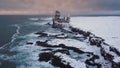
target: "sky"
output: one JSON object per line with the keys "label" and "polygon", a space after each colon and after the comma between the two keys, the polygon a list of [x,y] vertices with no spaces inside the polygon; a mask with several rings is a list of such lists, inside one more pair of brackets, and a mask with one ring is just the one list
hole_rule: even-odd
{"label": "sky", "polygon": [[50,14],[54,13],[55,10],[60,10],[61,12],[73,14],[120,14],[120,0],[0,0],[0,14]]}

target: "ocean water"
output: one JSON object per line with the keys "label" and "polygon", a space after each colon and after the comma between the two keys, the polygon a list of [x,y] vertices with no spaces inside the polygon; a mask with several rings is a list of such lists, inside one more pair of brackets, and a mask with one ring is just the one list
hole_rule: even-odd
{"label": "ocean water", "polygon": [[[0,16],[0,68],[55,68],[48,63],[38,61],[38,55],[40,52],[41,47],[37,47],[30,45],[31,46],[26,45],[26,42],[36,42],[36,41],[42,39],[40,38],[35,36],[33,33],[40,31],[46,30],[47,26],[44,26],[45,23],[51,22],[51,18],[48,17],[50,16],[14,16],[6,16],[8,15],[4,16]],[[109,40],[115,37],[113,42],[117,42],[115,45],[117,45],[119,44],[119,42],[115,41],[117,35],[117,39],[119,39],[120,30],[119,32],[120,17],[86,17],[72,17],[71,22],[72,25],[81,29],[86,29],[84,30],[90,31],[94,33],[98,36],[105,38],[105,40]],[[109,30],[103,30],[107,28],[105,28],[98,30],[99,27],[100,29],[103,25],[107,25],[108,29]],[[110,26],[112,33],[112,34],[109,35],[110,39],[105,37],[110,33],[109,28]],[[112,27],[113,23],[114,22],[118,23]],[[114,45],[110,43],[108,44]],[[116,34],[114,34],[115,31]],[[36,43],[32,44],[34,45]],[[112,24],[110,25],[107,24]],[[113,27],[113,31],[112,29]],[[100,31],[100,33],[98,32]],[[100,25],[102,26],[99,26]]]}
{"label": "ocean water", "polygon": [[[49,22],[45,19],[49,17],[47,16],[25,16],[19,15],[21,16],[11,15],[3,15],[1,16],[0,17],[0,68],[24,68],[22,65],[22,63],[23,63],[24,66],[26,64],[24,63],[23,62],[26,60],[19,61],[17,64],[18,59],[19,60],[24,59],[26,59],[22,57],[26,57],[21,54],[27,55],[29,55],[24,52],[28,50],[23,51],[22,53],[22,49],[24,50],[24,48],[18,46],[24,46],[22,45],[28,41],[25,40],[34,40],[34,35],[33,37],[31,33],[33,33],[41,30],[41,28],[44,30],[40,24],[42,24],[44,22]],[[21,53],[18,53],[20,54],[16,53],[19,52],[19,49]],[[20,47],[17,49],[15,48]],[[15,55],[17,56],[15,56],[14,58],[14,54]],[[30,67],[32,68],[31,65]],[[36,55],[38,55],[37,53]],[[36,60],[38,60],[37,58]],[[16,54],[19,54],[17,55]]]}
{"label": "ocean water", "polygon": [[[35,22],[35,18],[40,18],[40,17],[44,18],[47,16],[27,16],[19,15],[21,16],[11,15],[1,15],[0,18],[0,46],[2,46],[7,43],[11,41],[13,34],[17,33],[16,32],[17,26],[14,25],[19,25],[20,26],[24,24],[26,23],[24,22]],[[30,17],[31,19],[31,20],[29,19]],[[32,19],[32,18],[33,18],[34,19]],[[36,22],[37,22],[37,21],[36,20]],[[28,24],[29,26],[29,23]]]}

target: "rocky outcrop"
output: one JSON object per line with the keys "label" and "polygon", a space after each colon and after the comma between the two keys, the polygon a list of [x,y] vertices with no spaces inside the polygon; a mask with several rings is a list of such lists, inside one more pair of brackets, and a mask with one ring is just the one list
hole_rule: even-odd
{"label": "rocky outcrop", "polygon": [[[98,68],[120,68],[120,62],[115,60],[120,57],[120,52],[115,48],[104,42],[106,41],[103,38],[95,36],[95,35],[88,31],[84,31],[77,28],[71,27],[71,26],[67,28],[69,29],[58,28],[54,28],[57,30],[55,31],[61,31],[61,33],[57,34],[59,33],[55,32],[54,34],[49,33],[49,31],[48,30],[52,28],[49,27],[47,31],[39,32],[38,32],[34,34],[41,35],[38,37],[43,38],[44,38],[47,40],[43,41],[36,41],[36,45],[42,47],[46,48],[44,49],[42,49],[39,55],[39,61],[42,62],[42,61],[47,62],[56,67],[65,68],[91,68],[89,67]],[[81,42],[85,43],[85,45],[81,43]],[[57,40],[54,39],[59,39],[59,41]],[[64,39],[68,39],[67,41]],[[47,37],[49,38],[46,39],[46,37]],[[74,43],[72,43],[69,42],[73,42]],[[67,43],[71,43],[70,44],[69,44]],[[52,32],[54,32],[53,30]],[[75,40],[77,41],[74,41]],[[50,43],[51,42],[53,43]],[[80,65],[82,66],[79,66]]]}
{"label": "rocky outcrop", "polygon": [[34,43],[30,42],[25,43],[28,45],[32,45]]}

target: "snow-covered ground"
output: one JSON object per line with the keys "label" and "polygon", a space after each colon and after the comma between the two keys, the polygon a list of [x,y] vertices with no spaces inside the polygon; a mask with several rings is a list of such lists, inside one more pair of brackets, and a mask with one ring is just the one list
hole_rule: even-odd
{"label": "snow-covered ground", "polygon": [[119,46],[120,42],[120,17],[114,16],[110,17],[72,17],[71,20],[71,25],[78,28],[88,31],[89,31],[96,35],[97,36],[101,37],[106,40],[105,41],[105,42],[112,46],[116,47],[120,52],[120,44]]}

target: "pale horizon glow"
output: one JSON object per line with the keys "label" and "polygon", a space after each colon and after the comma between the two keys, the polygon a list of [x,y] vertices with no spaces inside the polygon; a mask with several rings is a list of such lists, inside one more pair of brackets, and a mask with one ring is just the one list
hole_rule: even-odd
{"label": "pale horizon glow", "polygon": [[0,14],[50,14],[54,13],[55,10],[59,10],[66,13],[75,14],[79,14],[94,13],[100,13],[102,14],[103,12],[103,15],[105,10],[105,13],[109,12],[111,14],[115,12],[117,12],[117,14],[120,14],[120,10],[119,5],[120,7],[120,1],[116,0],[117,1],[113,0],[0,0]]}

